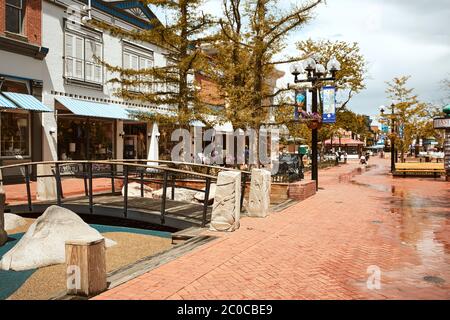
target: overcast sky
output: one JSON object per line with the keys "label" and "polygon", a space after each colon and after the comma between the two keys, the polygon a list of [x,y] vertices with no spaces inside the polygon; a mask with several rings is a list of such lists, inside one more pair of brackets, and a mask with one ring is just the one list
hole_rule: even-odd
{"label": "overcast sky", "polygon": [[[294,43],[307,38],[320,39],[344,40],[350,42],[358,42],[362,52],[368,62],[367,89],[354,97],[349,106],[353,111],[370,115],[375,115],[379,106],[390,103],[385,94],[386,82],[400,75],[411,75],[410,84],[422,100],[439,103],[446,94],[441,87],[440,81],[445,78],[450,78],[450,29],[449,25],[450,9],[450,0],[328,0],[326,4],[319,7],[315,10],[315,18],[308,24],[289,36],[290,45],[286,50],[287,55],[295,53]],[[220,11],[222,0],[206,0],[205,11],[215,15]],[[279,67],[288,74],[278,83],[282,86],[293,79],[288,72],[289,65]],[[279,0],[279,7],[286,8],[297,1]],[[155,12],[159,17],[162,13]]]}

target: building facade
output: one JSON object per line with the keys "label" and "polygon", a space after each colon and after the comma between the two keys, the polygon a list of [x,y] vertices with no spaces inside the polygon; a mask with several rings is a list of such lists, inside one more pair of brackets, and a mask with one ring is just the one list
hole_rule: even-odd
{"label": "building facade", "polygon": [[[128,30],[151,28],[156,18],[149,8],[139,1],[63,0],[0,0],[0,64],[1,96],[1,139],[0,152],[2,165],[23,161],[56,160],[66,160],[147,159],[151,148],[159,147],[150,145],[152,131],[156,135],[158,130],[152,130],[153,125],[137,121],[132,116],[132,111],[149,112],[167,112],[164,108],[152,106],[138,101],[125,101],[115,96],[118,86],[107,81],[121,75],[110,72],[99,60],[114,66],[135,69],[166,65],[165,51],[154,44],[127,40],[112,36],[108,33],[90,26],[87,21],[94,19]],[[37,106],[32,107],[25,101],[14,101],[13,92],[33,97]],[[142,92],[154,89],[150,86],[127,89]]]}
{"label": "building facade", "polygon": [[[43,132],[42,127],[42,112],[50,112],[50,109],[39,103],[42,99],[44,78],[45,60],[49,49],[43,45],[42,32],[42,0],[0,0],[0,109],[0,165],[7,165],[16,163],[43,160],[43,150],[41,146]],[[7,174],[14,176],[19,173],[11,170]]]}

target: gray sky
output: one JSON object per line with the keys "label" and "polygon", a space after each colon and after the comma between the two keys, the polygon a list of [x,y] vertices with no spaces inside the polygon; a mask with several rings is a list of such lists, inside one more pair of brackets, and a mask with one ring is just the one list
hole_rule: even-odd
{"label": "gray sky", "polygon": [[[448,20],[450,16],[450,0],[328,0],[326,5],[322,5],[315,10],[315,18],[307,25],[289,36],[289,45],[284,52],[291,56],[295,51],[294,43],[307,38],[341,40],[358,43],[368,63],[367,88],[359,94],[349,103],[349,107],[356,112],[371,115],[377,115],[379,105],[390,103],[385,94],[386,82],[397,76],[411,75],[410,84],[423,101],[439,103],[446,94],[441,87],[440,81],[445,78],[450,78],[450,29]],[[204,11],[213,14],[219,14],[222,0],[206,0]],[[285,85],[293,79],[289,74],[289,65],[283,65],[278,68],[286,71],[287,75],[279,83],[280,87]],[[287,9],[294,0],[280,0],[278,7]]]}

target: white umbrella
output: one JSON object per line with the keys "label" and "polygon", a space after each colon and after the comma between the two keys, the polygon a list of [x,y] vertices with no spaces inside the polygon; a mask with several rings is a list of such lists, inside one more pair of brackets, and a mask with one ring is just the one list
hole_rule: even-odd
{"label": "white umbrella", "polygon": [[[154,122],[152,127],[152,131],[149,148],[148,155],[147,159],[156,161],[159,160],[159,138],[160,134],[158,128],[158,123]],[[157,162],[153,162],[149,161],[148,163],[147,161],[147,165],[157,166],[158,164]]]}

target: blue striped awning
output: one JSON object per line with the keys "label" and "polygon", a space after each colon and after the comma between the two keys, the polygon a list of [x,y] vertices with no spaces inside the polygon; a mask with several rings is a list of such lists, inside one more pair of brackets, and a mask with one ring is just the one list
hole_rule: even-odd
{"label": "blue striped awning", "polygon": [[125,109],[118,105],[102,103],[90,101],[76,99],[63,96],[54,97],[55,99],[74,114],[82,116],[93,117],[108,118],[126,120],[130,118],[128,113]]}
{"label": "blue striped awning", "polygon": [[4,96],[0,95],[0,108],[17,109],[17,106],[12,102],[6,98]]}
{"label": "blue striped awning", "polygon": [[32,95],[18,93],[10,92],[3,92],[3,96],[4,95],[18,106],[24,109],[34,111],[48,112],[52,112],[52,110],[46,106]]}
{"label": "blue striped awning", "polygon": [[129,114],[129,118],[133,120],[137,120],[138,116],[141,115],[154,116],[152,115],[159,114],[164,115],[170,117],[174,117],[177,115],[174,111],[166,109],[156,109],[132,108],[128,108],[125,110],[127,110]]}

